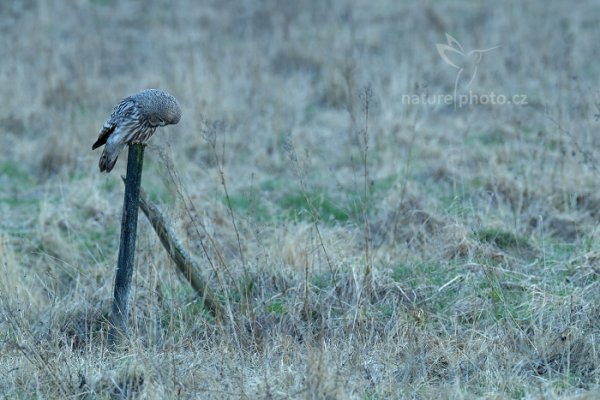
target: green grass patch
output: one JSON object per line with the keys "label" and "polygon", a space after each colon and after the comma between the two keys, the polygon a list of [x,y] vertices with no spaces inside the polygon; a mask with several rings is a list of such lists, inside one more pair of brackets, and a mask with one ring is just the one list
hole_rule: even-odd
{"label": "green grass patch", "polygon": [[312,220],[317,219],[324,222],[334,223],[337,222],[346,222],[350,218],[349,214],[344,207],[340,206],[324,193],[320,192],[314,192],[305,194],[300,193],[284,195],[279,202],[280,207],[286,216],[293,219],[308,220]]}
{"label": "green grass patch", "polygon": [[478,240],[494,245],[503,250],[518,249],[529,249],[531,246],[526,238],[513,233],[494,228],[485,228],[476,232],[475,235]]}
{"label": "green grass patch", "polygon": [[396,174],[393,174],[388,176],[378,179],[372,181],[371,189],[371,195],[379,193],[385,193],[393,189],[395,185],[399,178]]}
{"label": "green grass patch", "polygon": [[395,265],[392,269],[391,276],[394,281],[399,282],[403,282],[414,287],[424,284],[442,285],[454,277],[456,273],[456,267],[452,264],[446,266],[434,261],[420,261],[413,263],[400,263]]}
{"label": "green grass patch", "polygon": [[244,194],[234,194],[229,196],[229,202],[225,196],[222,197],[222,201],[224,205],[229,206],[230,203],[233,210],[240,215],[252,217],[255,221],[269,221],[272,217],[268,207],[260,201],[257,197]]}
{"label": "green grass patch", "polygon": [[[2,161],[0,164],[0,202],[11,202],[16,199],[20,203],[23,199],[17,198],[16,194],[31,189],[36,183],[35,177],[23,168],[19,162],[15,161]],[[10,204],[14,206],[19,204]]]}
{"label": "green grass patch", "polygon": [[[258,186],[258,192],[267,193],[273,200],[276,209],[269,211],[266,206],[247,196],[237,194],[231,196],[231,202],[234,210],[251,215],[255,214],[257,220],[268,219],[291,219],[309,221],[317,220],[333,224],[356,219],[362,216],[364,198],[362,187],[350,190],[336,189],[335,197],[326,190],[318,188],[305,192],[296,187],[291,187],[289,180],[275,178],[263,181]],[[397,175],[391,175],[384,178],[372,181],[369,187],[369,198],[366,212],[371,213],[373,205],[378,204],[379,197],[391,190],[397,181]]]}
{"label": "green grass patch", "polygon": [[119,181],[115,179],[103,179],[101,183],[100,182],[100,186],[103,192],[108,192],[108,193],[112,192],[116,190],[117,184]]}
{"label": "green grass patch", "polygon": [[271,314],[282,315],[286,312],[286,310],[283,304],[280,300],[274,300],[266,304],[266,312]]}
{"label": "green grass patch", "polygon": [[478,135],[479,142],[485,146],[489,146],[500,145],[504,143],[506,139],[504,134],[497,128],[494,128],[484,132],[479,136]]}
{"label": "green grass patch", "polygon": [[0,195],[0,204],[4,204],[13,209],[12,212],[17,208],[22,210],[25,209],[31,212],[33,207],[36,207],[40,202],[39,198],[22,196],[15,193],[13,193],[10,195],[5,197],[2,195]]}
{"label": "green grass patch", "polygon": [[83,252],[92,252],[98,261],[105,261],[107,257],[112,257],[117,250],[118,242],[119,244],[118,226],[108,225],[100,230],[90,230],[79,237],[77,242],[79,250]]}
{"label": "green grass patch", "polygon": [[14,161],[4,161],[0,163],[0,178],[5,177],[11,180],[16,181],[20,181],[30,183],[34,180],[31,174],[30,174],[21,167],[21,163]]}
{"label": "green grass patch", "polygon": [[188,316],[192,316],[196,318],[201,318],[209,321],[214,322],[214,318],[208,309],[204,305],[202,299],[196,299],[186,304],[185,309]]}
{"label": "green grass patch", "polygon": [[336,283],[332,281],[332,277],[328,275],[322,274],[317,274],[319,273],[312,275],[311,281],[314,286],[315,287],[319,289],[327,289],[331,285]]}

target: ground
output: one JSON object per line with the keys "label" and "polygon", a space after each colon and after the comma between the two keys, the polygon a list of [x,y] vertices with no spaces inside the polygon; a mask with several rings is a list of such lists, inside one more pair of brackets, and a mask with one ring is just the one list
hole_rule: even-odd
{"label": "ground", "polygon": [[[594,0],[533,2],[407,1],[205,1],[30,0],[0,3],[0,214],[0,392],[7,398],[311,398],[315,399],[454,398],[593,398],[600,396],[599,237],[600,119],[600,4]],[[142,185],[223,305],[224,315],[215,319],[174,265],[146,218],[140,215],[128,339],[118,348],[108,348],[106,340],[119,238],[126,151],[110,175],[98,173],[99,152],[90,150],[100,128],[119,99],[145,88],[162,88],[178,98],[183,112],[180,124],[159,129],[147,147]]]}

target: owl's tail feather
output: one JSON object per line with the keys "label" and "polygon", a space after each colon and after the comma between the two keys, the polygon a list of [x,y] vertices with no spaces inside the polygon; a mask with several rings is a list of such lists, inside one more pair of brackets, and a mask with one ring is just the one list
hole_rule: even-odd
{"label": "owl's tail feather", "polygon": [[101,155],[99,162],[99,166],[100,172],[104,172],[109,173],[113,168],[123,147],[124,146],[112,146],[106,145]]}
{"label": "owl's tail feather", "polygon": [[92,146],[92,150],[94,150],[99,147],[105,144],[107,140],[106,137],[100,137]]}

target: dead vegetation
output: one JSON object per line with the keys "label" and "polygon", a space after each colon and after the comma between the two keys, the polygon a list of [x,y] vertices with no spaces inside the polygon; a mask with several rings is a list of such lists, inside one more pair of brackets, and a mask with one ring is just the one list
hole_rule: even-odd
{"label": "dead vegetation", "polygon": [[[226,2],[96,1],[0,2],[0,95],[7,105],[0,112],[0,311],[0,392],[7,398],[571,398],[594,398],[599,390],[598,352],[600,248],[598,238],[599,195],[598,112],[598,4],[587,0],[572,8],[562,2],[482,4],[467,2]],[[121,211],[123,159],[108,178],[97,173],[96,155],[89,150],[101,122],[117,99],[146,87],[166,88],[179,99],[184,113],[180,124],[154,136],[146,154],[143,188],[171,224],[180,246],[192,255],[202,282],[208,282],[224,312],[217,319],[178,272],[147,220],[140,219],[130,318],[133,339],[119,353],[108,352],[106,340]],[[435,44],[446,42],[445,32],[458,39],[466,51],[499,46],[481,59],[471,91],[527,96],[527,105],[403,104],[402,95],[452,94],[457,71],[442,61]]]}

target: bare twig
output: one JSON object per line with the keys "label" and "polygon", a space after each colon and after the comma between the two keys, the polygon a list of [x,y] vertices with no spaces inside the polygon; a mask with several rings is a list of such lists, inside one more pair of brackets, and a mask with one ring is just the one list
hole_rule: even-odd
{"label": "bare twig", "polygon": [[319,242],[320,246],[323,251],[329,270],[332,275],[332,280],[335,281],[336,277],[336,271],[334,268],[327,250],[319,227],[320,217],[317,209],[309,195],[307,184],[305,179],[304,172],[299,160],[295,149],[290,139],[287,146],[288,155],[296,168],[295,171],[301,187],[302,194],[306,202]]}
{"label": "bare twig", "polygon": [[559,131],[567,136],[580,154],[584,157],[584,163],[588,165],[592,170],[597,177],[600,177],[600,169],[598,166],[600,164],[592,152],[583,147],[576,139],[569,130],[568,130],[547,112],[546,115],[549,120],[554,124]]}
{"label": "bare twig", "polygon": [[369,117],[369,109],[372,97],[372,90],[370,86],[367,86],[364,90],[364,114],[365,112],[364,128],[361,133],[363,143],[362,144],[363,179],[363,197],[362,208],[364,223],[365,258],[365,267],[364,278],[365,282],[371,275],[372,263],[370,253],[370,234],[368,214],[369,212],[369,182],[368,159],[369,133],[368,129]]}

